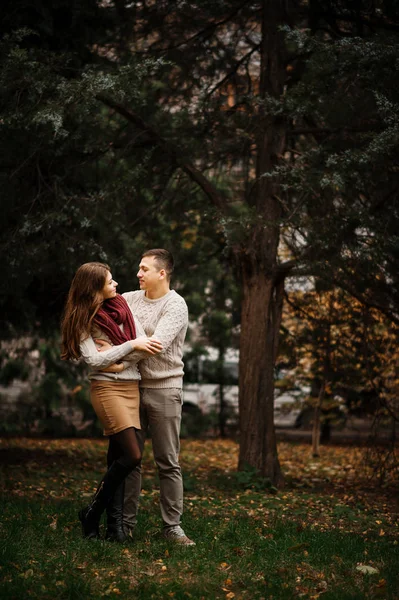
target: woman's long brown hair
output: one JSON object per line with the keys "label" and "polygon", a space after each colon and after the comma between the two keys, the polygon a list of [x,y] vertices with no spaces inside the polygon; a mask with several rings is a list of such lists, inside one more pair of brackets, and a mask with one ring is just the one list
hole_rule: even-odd
{"label": "woman's long brown hair", "polygon": [[98,293],[103,289],[106,282],[107,274],[110,270],[109,266],[105,264],[96,262],[91,262],[81,265],[77,271],[71,284],[61,323],[61,333],[62,337],[61,346],[61,358],[65,360],[72,359],[77,359],[81,356],[79,347],[81,340],[90,335],[90,331],[93,319],[101,304]]}

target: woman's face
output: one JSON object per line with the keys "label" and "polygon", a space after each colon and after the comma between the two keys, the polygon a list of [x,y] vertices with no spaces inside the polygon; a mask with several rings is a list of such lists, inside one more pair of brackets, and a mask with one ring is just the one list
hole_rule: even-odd
{"label": "woman's face", "polygon": [[116,289],[118,285],[118,283],[117,282],[113,280],[111,272],[107,272],[105,283],[105,284],[101,292],[102,296],[102,300],[106,300],[115,297],[117,293]]}

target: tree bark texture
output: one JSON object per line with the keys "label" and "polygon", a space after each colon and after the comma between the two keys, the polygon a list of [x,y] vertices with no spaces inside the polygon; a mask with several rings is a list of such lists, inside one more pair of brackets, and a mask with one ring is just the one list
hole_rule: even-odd
{"label": "tree bark texture", "polygon": [[321,434],[325,428],[321,423],[321,415],[326,393],[326,388],[330,379],[331,361],[331,326],[333,322],[334,300],[334,294],[330,292],[328,304],[329,304],[328,317],[324,325],[325,332],[323,366],[323,376],[316,404],[314,410],[314,416],[312,432],[312,453],[314,457],[320,456],[320,450]]}
{"label": "tree bark texture", "polygon": [[269,96],[281,98],[285,79],[283,34],[279,30],[285,18],[283,1],[264,0],[263,4],[261,49],[259,126],[257,140],[256,183],[253,194],[249,199],[249,203],[256,208],[258,221],[253,227],[245,248],[235,254],[239,268],[242,297],[239,386],[240,424],[240,441],[239,470],[247,465],[254,467],[275,485],[282,484],[283,480],[278,458],[274,422],[274,366],[276,358],[282,309],[284,280],[277,277],[277,257],[279,238],[280,205],[277,199],[278,181],[264,176],[278,163],[286,144],[286,124],[278,117],[268,114],[262,101]]}
{"label": "tree bark texture", "polygon": [[275,339],[278,335],[281,315],[276,309],[280,300],[276,295],[276,290],[273,280],[263,273],[243,279],[242,319],[240,346],[239,395],[240,417],[240,437],[239,470],[249,466],[256,468],[260,474],[268,478],[275,485],[282,485],[283,479],[278,458],[274,422],[274,381]]}
{"label": "tree bark texture", "polygon": [[322,406],[325,394],[325,386],[326,382],[324,378],[323,380],[314,410],[313,418],[312,437],[312,453],[313,457],[320,457],[320,443],[321,421],[321,406]]}

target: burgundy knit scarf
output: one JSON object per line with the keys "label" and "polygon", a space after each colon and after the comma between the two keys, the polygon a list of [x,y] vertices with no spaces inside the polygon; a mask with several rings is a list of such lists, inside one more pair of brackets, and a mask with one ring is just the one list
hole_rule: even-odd
{"label": "burgundy knit scarf", "polygon": [[[102,331],[107,334],[113,344],[118,345],[136,338],[136,329],[132,313],[126,301],[121,295],[117,294],[114,298],[111,298],[103,302],[102,306],[98,311],[94,319],[94,323],[99,326]],[[119,324],[123,324],[123,331],[119,328]]]}

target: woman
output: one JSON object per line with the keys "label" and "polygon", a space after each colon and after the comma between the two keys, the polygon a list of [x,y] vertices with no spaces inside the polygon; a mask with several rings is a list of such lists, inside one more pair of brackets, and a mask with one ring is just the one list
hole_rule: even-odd
{"label": "woman", "polygon": [[[104,428],[104,435],[109,436],[110,443],[107,458],[108,468],[90,504],[79,512],[84,538],[99,538],[99,524],[102,513],[112,504],[115,513],[114,494],[123,495],[122,485],[126,477],[141,461],[141,454],[135,431],[140,428],[138,383],[140,376],[136,362],[144,357],[156,354],[163,349],[159,341],[145,337],[139,323],[134,321],[132,313],[124,298],[116,292],[117,282],[113,280],[108,265],[96,262],[84,263],[77,271],[69,291],[61,326],[63,359],[83,359],[91,368],[89,376],[91,383],[90,393],[93,407]],[[119,541],[125,541],[121,516],[117,509],[113,519],[109,514],[107,537]],[[105,340],[113,344],[112,348],[101,352],[97,350],[93,337]],[[129,362],[115,366],[122,358],[129,355]],[[135,337],[138,331],[141,337]]]}

